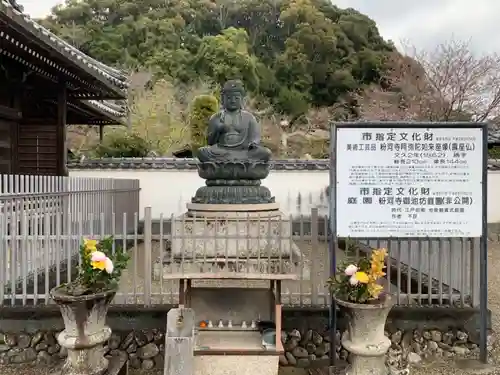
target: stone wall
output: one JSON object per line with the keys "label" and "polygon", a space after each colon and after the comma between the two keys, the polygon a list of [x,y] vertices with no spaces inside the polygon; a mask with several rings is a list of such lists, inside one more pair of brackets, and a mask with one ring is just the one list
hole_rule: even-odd
{"label": "stone wall", "polygon": [[[423,361],[430,361],[444,357],[464,357],[477,356],[479,352],[478,344],[470,340],[468,333],[458,329],[440,330],[409,330],[405,331],[388,326],[386,333],[393,343],[387,358],[390,365],[399,367],[404,366],[405,362],[416,363]],[[67,353],[64,348],[60,347],[56,339],[58,331],[39,331],[33,333],[21,332],[8,332],[0,333],[0,364],[12,364],[35,363],[42,365],[50,365],[62,360],[66,357]],[[120,351],[127,352],[129,359],[129,365],[133,368],[150,369],[156,367],[163,368],[164,358],[164,331],[160,329],[151,329],[147,330],[135,330],[127,332],[114,332],[105,347],[106,353],[112,355]],[[319,361],[327,363],[332,345],[328,331],[322,332],[310,329],[305,331],[294,329],[282,334],[285,353],[280,356],[280,365],[285,366],[308,367]],[[337,359],[349,362],[348,352],[339,344],[341,335],[337,329],[336,336],[335,354]],[[493,347],[493,338],[490,334],[489,349]],[[402,355],[409,352],[407,356]]]}
{"label": "stone wall", "polygon": [[[424,361],[428,362],[443,358],[451,358],[456,357],[461,358],[476,357],[480,354],[478,344],[469,339],[468,333],[457,329],[441,330],[437,329],[431,330],[410,330],[393,329],[388,326],[385,335],[391,339],[392,344],[387,356],[387,362],[390,367],[403,368],[408,363],[416,364]],[[308,367],[312,365],[317,361],[328,361],[331,345],[329,332],[323,333],[313,330],[302,332],[296,329],[287,333],[283,341],[285,353],[280,359],[280,365],[285,366]],[[336,331],[335,357],[343,361],[350,362],[349,353],[340,344],[341,331]],[[489,335],[488,351],[493,350],[493,336]]]}
{"label": "stone wall", "polygon": [[[405,367],[409,363],[417,363],[443,357],[466,357],[477,356],[479,352],[476,324],[476,312],[457,309],[436,309],[435,313],[428,309],[423,314],[422,309],[398,309],[393,311],[386,327],[386,335],[393,341],[387,357],[388,364],[395,368]],[[51,365],[63,360],[67,354],[57,343],[56,337],[63,327],[57,310],[52,311],[49,317],[39,317],[35,320],[28,319],[33,315],[26,316],[27,320],[22,319],[22,314],[11,314],[5,319],[0,309],[0,364],[15,365],[25,363],[36,363],[40,365]],[[114,331],[105,348],[107,353],[112,354],[118,351],[127,352],[131,368],[150,369],[156,367],[163,367],[164,355],[164,326],[166,322],[166,311],[142,312],[131,314],[110,311],[107,321]],[[326,365],[333,346],[330,340],[327,310],[284,310],[282,341],[286,352],[280,358],[280,365],[287,366],[308,367],[312,365]],[[335,354],[340,360],[349,361],[348,353],[340,344],[340,332],[346,324],[340,316],[336,336]],[[488,351],[493,349],[493,335],[489,334]],[[43,330],[46,326],[55,327],[52,331]]]}

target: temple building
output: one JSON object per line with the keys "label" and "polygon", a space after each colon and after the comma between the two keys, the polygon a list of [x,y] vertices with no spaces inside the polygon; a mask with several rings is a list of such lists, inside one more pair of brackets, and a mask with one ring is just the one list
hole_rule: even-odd
{"label": "temple building", "polygon": [[127,107],[126,103],[128,86],[127,77],[123,72],[105,65],[86,55],[25,15],[14,0],[0,0],[0,174],[49,175],[66,176],[67,172],[66,125],[87,125],[100,126],[124,124],[124,119],[127,114]]}

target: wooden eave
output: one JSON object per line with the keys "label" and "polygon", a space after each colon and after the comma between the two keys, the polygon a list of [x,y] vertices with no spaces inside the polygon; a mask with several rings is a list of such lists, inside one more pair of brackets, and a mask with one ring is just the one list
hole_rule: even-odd
{"label": "wooden eave", "polygon": [[109,67],[93,59],[79,51],[22,13],[15,9],[5,0],[0,0],[0,54],[7,56],[30,68],[38,74],[55,81],[65,80],[71,96],[86,99],[126,99],[126,92],[128,85],[126,77],[117,70]]}
{"label": "wooden eave", "polygon": [[[89,125],[98,125],[102,126],[107,125],[126,125],[124,117],[118,113],[111,113],[107,110],[105,110],[96,105],[91,102],[85,101],[79,101],[76,103],[67,103],[71,110],[78,111],[88,119],[82,124]],[[78,125],[83,123],[76,123],[72,124],[68,122],[68,125]]]}
{"label": "wooden eave", "polygon": [[[72,99],[67,101],[67,106],[66,125],[95,125],[99,126],[114,125],[125,125],[124,115],[117,111],[111,112],[103,107],[91,102]],[[57,110],[58,104],[56,100],[52,99],[44,99],[43,102],[46,109],[43,113],[26,118],[20,118],[20,123],[33,123],[41,125],[47,124],[49,125],[57,122]]]}

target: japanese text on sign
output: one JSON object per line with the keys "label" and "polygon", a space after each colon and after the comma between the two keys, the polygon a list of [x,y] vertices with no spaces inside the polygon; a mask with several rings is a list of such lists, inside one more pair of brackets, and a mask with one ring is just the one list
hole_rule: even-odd
{"label": "japanese text on sign", "polygon": [[440,128],[434,129],[412,128],[337,128],[336,170],[337,182],[336,188],[337,236],[356,238],[385,237],[479,237],[482,233],[482,168],[483,161],[482,130],[478,128]]}

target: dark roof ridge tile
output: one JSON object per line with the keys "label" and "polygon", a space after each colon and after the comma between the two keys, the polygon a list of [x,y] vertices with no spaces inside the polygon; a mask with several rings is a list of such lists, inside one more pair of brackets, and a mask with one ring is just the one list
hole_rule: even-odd
{"label": "dark roof ridge tile", "polygon": [[[163,170],[167,169],[188,170],[197,169],[198,159],[188,158],[145,157],[147,158],[112,158],[88,159],[81,161],[72,161],[68,163],[68,168],[76,170],[87,169],[142,169],[146,170],[150,169]],[[330,169],[330,159],[277,159],[270,161],[271,169],[276,170],[315,171],[322,171]],[[500,170],[500,160],[490,159],[488,165],[488,170]]]}

